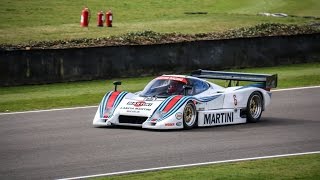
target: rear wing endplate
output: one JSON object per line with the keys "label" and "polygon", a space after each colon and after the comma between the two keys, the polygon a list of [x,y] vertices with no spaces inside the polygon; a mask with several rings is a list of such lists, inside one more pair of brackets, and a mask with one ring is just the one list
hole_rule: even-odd
{"label": "rear wing endplate", "polygon": [[277,88],[277,74],[264,74],[244,73],[232,72],[216,71],[204,70],[198,69],[200,70],[192,71],[191,76],[200,78],[215,79],[226,80],[230,80],[229,86],[231,85],[231,81],[236,81],[238,85],[239,80],[240,81],[245,81],[258,82],[263,83],[265,89]]}

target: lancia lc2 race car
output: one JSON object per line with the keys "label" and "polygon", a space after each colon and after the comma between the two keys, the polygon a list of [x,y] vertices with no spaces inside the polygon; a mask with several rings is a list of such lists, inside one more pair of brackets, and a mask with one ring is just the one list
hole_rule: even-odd
{"label": "lancia lc2 race car", "polygon": [[[149,82],[143,90],[135,93],[123,92],[118,91],[117,87],[121,82],[114,82],[115,90],[105,94],[100,104],[93,120],[93,125],[97,127],[118,125],[131,126],[153,129],[190,129],[199,126],[212,126],[253,122],[259,121],[262,113],[270,102],[271,98],[271,94],[270,89],[277,87],[277,75],[242,73],[202,70],[196,70],[189,75],[163,75],[156,78]],[[215,79],[226,80],[229,86],[225,88],[206,79]],[[243,86],[239,86],[239,81],[250,81],[253,83]]]}

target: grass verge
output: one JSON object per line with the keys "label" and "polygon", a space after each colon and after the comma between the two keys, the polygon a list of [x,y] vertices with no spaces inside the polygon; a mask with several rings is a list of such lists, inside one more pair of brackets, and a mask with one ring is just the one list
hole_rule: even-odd
{"label": "grass verge", "polygon": [[[111,79],[109,80],[101,80],[52,84],[44,85],[40,85],[9,87],[0,87],[0,112],[10,112],[31,110],[46,109],[62,107],[70,107],[90,105],[98,105],[105,92],[113,90],[112,82],[115,81]],[[301,64],[275,67],[238,69],[228,70],[231,71],[257,73],[278,74],[278,88],[298,87],[316,85],[320,85],[320,63],[312,63],[310,64]],[[155,77],[143,77],[141,78],[119,78],[124,84],[120,86],[120,90],[134,92],[142,90],[149,81]],[[225,82],[217,81],[216,84],[224,85]]]}
{"label": "grass verge", "polygon": [[[200,2],[196,0],[177,0],[173,1],[167,0],[156,1],[152,0],[110,0],[106,1],[96,0],[85,1],[73,0],[61,0],[57,1],[47,0],[34,0],[22,1],[2,0],[0,8],[1,17],[0,20],[0,43],[18,44],[23,43],[28,44],[29,41],[41,41],[66,40],[84,38],[98,38],[124,34],[131,32],[150,30],[155,32],[166,33],[177,32],[187,34],[214,32],[224,31],[230,29],[252,26],[263,23],[300,24],[308,24],[319,23],[320,11],[319,13],[320,1],[312,0],[297,1],[289,0],[262,0],[258,1],[254,0],[203,0]],[[114,15],[112,28],[100,28],[96,27],[97,12],[101,10],[105,12],[111,8]],[[90,7],[91,14],[89,28],[80,28],[80,15],[81,11],[84,6]],[[293,16],[283,18],[256,15],[261,12],[278,13],[285,13]],[[186,14],[186,12],[206,12],[206,14]]]}
{"label": "grass verge", "polygon": [[116,180],[120,179],[133,180],[144,179],[148,180],[163,179],[169,180],[180,179],[188,180],[190,179],[205,180],[209,179],[213,180],[218,179],[269,179],[306,179],[311,180],[320,178],[320,154],[315,154],[311,155],[295,156],[281,158],[275,158],[269,159],[248,161],[232,163],[226,163],[213,165],[167,170],[152,172],[133,174],[117,176],[106,177],[100,178],[95,178],[95,180]]}

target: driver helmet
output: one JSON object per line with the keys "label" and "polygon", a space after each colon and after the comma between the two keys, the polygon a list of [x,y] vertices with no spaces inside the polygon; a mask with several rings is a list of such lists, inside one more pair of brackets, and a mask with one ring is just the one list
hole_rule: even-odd
{"label": "driver helmet", "polygon": [[173,94],[179,91],[180,88],[181,90],[181,84],[180,86],[179,82],[175,81],[171,81],[168,87],[167,92],[167,93],[172,94]]}

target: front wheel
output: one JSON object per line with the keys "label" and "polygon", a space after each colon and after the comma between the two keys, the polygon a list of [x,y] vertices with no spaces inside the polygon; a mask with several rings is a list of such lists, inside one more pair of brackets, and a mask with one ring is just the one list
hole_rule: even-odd
{"label": "front wheel", "polygon": [[247,122],[255,122],[259,121],[260,118],[262,114],[263,104],[263,102],[261,94],[258,92],[253,92],[250,96],[247,103]]}
{"label": "front wheel", "polygon": [[188,102],[184,109],[183,114],[183,121],[184,129],[191,129],[196,126],[196,109],[194,103],[190,102]]}

